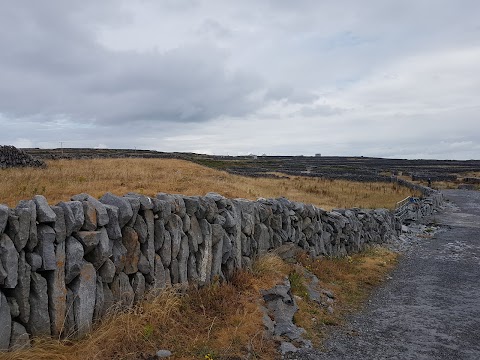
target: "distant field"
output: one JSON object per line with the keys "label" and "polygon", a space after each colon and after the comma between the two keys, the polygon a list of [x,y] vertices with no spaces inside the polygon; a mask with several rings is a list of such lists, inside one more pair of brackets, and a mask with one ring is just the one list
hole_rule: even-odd
{"label": "distant field", "polygon": [[187,195],[203,195],[209,192],[216,192],[230,198],[244,198],[248,199],[286,197],[292,200],[308,203],[327,209],[345,207],[379,208],[378,207],[392,208],[396,202],[412,194],[409,189],[390,183],[366,183],[291,176],[287,179],[251,178],[234,175],[182,160],[174,159],[155,159],[125,158],[121,159],[55,160],[47,161],[48,169],[24,168],[7,169],[0,171],[0,202],[13,207],[19,200],[31,198],[34,194],[43,194],[51,204],[67,200],[73,195],[83,192],[99,197],[108,191],[121,196],[132,191],[154,197],[158,192],[175,193]]}

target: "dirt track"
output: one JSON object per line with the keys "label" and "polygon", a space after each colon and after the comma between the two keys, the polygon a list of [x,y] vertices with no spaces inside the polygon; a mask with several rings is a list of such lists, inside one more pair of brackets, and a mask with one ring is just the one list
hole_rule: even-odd
{"label": "dirt track", "polygon": [[398,267],[394,272],[391,279],[378,289],[362,312],[351,317],[347,325],[333,330],[323,349],[312,351],[301,351],[287,358],[292,359],[454,359],[480,359],[480,192],[459,190],[444,191],[446,197],[459,207],[436,214],[433,220],[449,229],[436,234],[433,238],[423,240],[411,247],[402,257]]}

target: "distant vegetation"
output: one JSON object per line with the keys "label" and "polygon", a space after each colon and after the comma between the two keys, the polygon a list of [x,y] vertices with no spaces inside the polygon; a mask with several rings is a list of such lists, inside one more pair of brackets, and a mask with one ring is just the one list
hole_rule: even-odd
{"label": "distant vegetation", "polygon": [[410,195],[412,191],[394,183],[374,182],[355,182],[343,180],[334,180],[310,177],[292,176],[285,178],[256,178],[234,175],[196,164],[185,160],[168,159],[121,158],[117,159],[49,160],[47,168],[16,168],[1,170],[0,202],[13,207],[20,200],[29,198],[37,194],[45,195],[50,203],[68,200],[73,195],[83,192],[99,197],[108,191],[121,196],[131,191],[151,196],[159,192],[176,193],[187,195],[203,195],[209,192],[216,192],[230,198],[240,197],[249,199],[286,197],[292,200],[316,205],[325,209],[354,207],[371,208],[392,208],[396,202]]}

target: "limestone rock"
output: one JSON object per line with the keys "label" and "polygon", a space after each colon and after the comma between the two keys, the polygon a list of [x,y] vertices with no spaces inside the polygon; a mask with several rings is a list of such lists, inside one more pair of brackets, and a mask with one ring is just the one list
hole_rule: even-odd
{"label": "limestone rock", "polygon": [[64,209],[64,213],[66,228],[66,235],[69,236],[73,233],[80,230],[84,223],[84,217],[83,204],[79,201],[71,201],[67,202],[61,202],[57,205]]}
{"label": "limestone rock", "polygon": [[63,208],[59,206],[51,206],[52,210],[55,212],[56,216],[56,220],[54,225],[54,229],[56,234],[56,237],[55,242],[58,243],[64,242],[66,238],[67,234],[66,223],[65,221],[64,208]]}
{"label": "limestone rock", "polygon": [[25,349],[30,347],[30,342],[29,335],[26,330],[24,326],[17,322],[13,321],[12,323],[12,327],[10,341],[10,351],[15,351]]}
{"label": "limestone rock", "polygon": [[104,263],[112,254],[112,251],[110,245],[110,241],[108,237],[107,231],[105,228],[101,228],[98,235],[99,239],[98,243],[92,251],[85,255],[85,259],[90,262],[94,265],[95,269],[99,269]]}
{"label": "limestone rock", "polygon": [[132,218],[134,214],[133,213],[132,207],[128,199],[116,196],[110,193],[107,193],[100,198],[100,202],[104,204],[116,206],[118,209],[118,221],[120,228],[123,228]]}
{"label": "limestone rock", "polygon": [[4,231],[6,227],[8,221],[9,213],[9,209],[6,205],[0,204],[0,233],[1,235]]}
{"label": "limestone rock", "polygon": [[164,235],[165,238],[163,244],[162,248],[160,250],[160,254],[163,264],[165,267],[169,267],[171,262],[172,256],[172,252],[171,247],[172,249],[171,238],[170,234],[167,230]]}
{"label": "limestone rock", "polygon": [[[26,247],[29,252],[33,251],[37,244],[37,230],[36,219],[37,215],[35,202],[32,200],[23,200],[18,203],[17,208],[26,208],[30,214],[30,228]],[[19,225],[22,226],[22,224]]]}
{"label": "limestone rock", "polygon": [[102,282],[108,283],[112,282],[115,275],[115,265],[112,260],[109,259],[108,258],[100,268],[98,272],[98,273],[102,280]]}
{"label": "limestone rock", "polygon": [[11,239],[14,243],[17,250],[19,252],[24,249],[28,242],[30,233],[30,224],[32,216],[30,208],[26,208],[18,207],[14,210],[15,214],[14,216],[10,216],[8,221],[9,225],[9,230],[7,233]]}
{"label": "limestone rock", "polygon": [[111,285],[112,294],[113,294],[114,303],[118,303],[123,306],[127,307],[131,307],[133,304],[135,296],[133,289],[130,284],[128,276],[125,273],[121,272],[117,275],[116,275]]}
{"label": "limestone rock", "polygon": [[67,290],[65,284],[65,277],[66,247],[65,241],[57,244],[55,251],[56,266],[55,270],[48,273],[47,277],[49,304],[49,312],[51,324],[51,331],[54,336],[60,335],[63,329],[65,316],[66,316],[66,298]]}
{"label": "limestone rock", "polygon": [[143,297],[145,293],[145,278],[142,273],[137,272],[133,277],[132,280],[132,288],[134,292],[134,302],[136,302],[140,301]]}
{"label": "limestone rock", "polygon": [[149,274],[151,270],[151,267],[149,262],[148,261],[148,260],[143,253],[140,253],[140,256],[138,264],[138,270],[143,274]]}
{"label": "limestone rock", "polygon": [[133,227],[136,232],[137,232],[138,236],[138,240],[141,244],[142,243],[146,242],[148,233],[147,225],[145,221],[142,216],[137,216],[135,223]]}
{"label": "limestone rock", "polygon": [[42,259],[40,255],[36,253],[26,253],[26,259],[28,263],[31,267],[31,271],[34,272],[41,268],[42,264]]}
{"label": "limestone rock", "polygon": [[121,230],[118,220],[118,209],[116,206],[110,205],[105,205],[106,210],[109,218],[109,221],[107,225],[106,224],[107,233],[110,239],[115,240],[119,239],[122,237]]}
{"label": "limestone rock", "polygon": [[35,253],[36,251],[42,258],[42,265],[40,270],[55,270],[56,266],[55,255],[55,249],[54,245],[56,236],[56,234],[53,228],[49,226],[41,223],[38,227],[38,242]]}
{"label": "limestone rock", "polygon": [[96,213],[95,217],[96,221],[95,226],[101,227],[107,225],[109,221],[109,217],[105,205],[95,198],[85,193],[72,196],[72,200],[75,200],[84,202],[84,201],[89,203],[89,206],[91,206],[95,209]]}
{"label": "limestone rock", "polygon": [[154,246],[155,252],[157,252],[162,248],[165,237],[165,232],[166,230],[164,226],[164,220],[162,219],[158,219],[154,220]]}
{"label": "limestone rock", "polygon": [[26,261],[25,251],[21,251],[19,255],[18,270],[18,280],[17,285],[13,291],[13,296],[14,296],[19,307],[19,318],[22,323],[26,323],[29,321],[30,311],[30,305],[29,301],[30,291],[31,273],[31,269],[30,265]]}
{"label": "limestone rock", "polygon": [[10,312],[10,308],[8,304],[7,299],[4,294],[0,290],[0,351],[7,351],[9,347],[10,343],[10,339],[12,326],[12,321]]}
{"label": "limestone rock", "polygon": [[199,251],[198,250],[198,245],[202,243],[203,242],[203,238],[201,230],[200,225],[196,217],[193,215],[190,219],[191,225],[187,235],[189,240],[190,251],[195,252]]}
{"label": "limestone rock", "polygon": [[123,271],[127,274],[135,274],[138,270],[138,263],[140,259],[140,244],[138,240],[138,236],[134,229],[128,226],[122,229],[122,242],[127,251],[126,256],[125,266]]}
{"label": "limestone rock", "polygon": [[115,266],[115,268],[116,274],[120,273],[125,268],[127,251],[126,247],[125,247],[121,241],[114,241],[113,243],[112,254],[111,260],[112,260]]}
{"label": "limestone rock", "polygon": [[96,274],[95,269],[91,263],[84,262],[79,275],[72,282],[70,287],[74,296],[73,307],[77,337],[80,338],[86,335],[92,326],[94,309],[95,309],[96,289]]}
{"label": "limestone rock", "polygon": [[5,279],[3,281],[3,288],[15,288],[17,284],[18,276],[18,259],[19,255],[16,249],[14,244],[7,234],[2,234],[0,237],[0,263],[1,263],[6,275]]}
{"label": "limestone rock", "polygon": [[134,224],[138,215],[138,213],[140,209],[140,199],[137,197],[132,197],[124,196],[123,198],[127,200],[129,202],[132,209],[132,216],[130,220],[128,221],[126,225],[133,227]]}
{"label": "limestone rock", "polygon": [[200,222],[200,226],[202,231],[202,235],[204,240],[202,244],[199,246],[199,250],[196,254],[197,271],[199,278],[200,284],[205,284],[209,282],[211,277],[212,259],[212,229],[210,225],[207,220],[203,219]]}
{"label": "limestone rock", "polygon": [[154,203],[151,198],[144,195],[139,194],[130,192],[131,193],[126,194],[125,197],[129,197],[138,198],[140,202],[140,210],[152,210],[154,207]]}
{"label": "limestone rock", "polygon": [[151,271],[151,275],[153,275],[154,264],[155,258],[155,221],[154,214],[152,210],[144,210],[145,221],[147,226],[147,238],[145,242],[141,246],[141,250],[146,257],[150,265]]}
{"label": "limestone rock", "polygon": [[172,214],[167,222],[165,227],[169,232],[171,236],[172,246],[172,258],[176,258],[180,249],[181,240],[183,233],[182,229],[183,225],[181,218],[177,214]]}
{"label": "limestone rock", "polygon": [[154,280],[154,288],[159,289],[163,289],[165,288],[167,284],[165,268],[164,268],[162,260],[159,255],[155,255],[155,259]]}
{"label": "limestone rock", "polygon": [[66,241],[66,250],[65,273],[65,283],[68,284],[76,277],[80,274],[83,264],[84,250],[82,245],[77,239],[72,236],[69,236]]}
{"label": "limestone rock", "polygon": [[43,195],[35,195],[33,199],[36,205],[37,215],[37,221],[40,223],[46,223],[55,222],[56,218],[56,214],[55,213],[50,207],[46,199]]}
{"label": "limestone rock", "polygon": [[100,320],[105,314],[105,296],[103,284],[102,280],[100,276],[97,276],[96,283],[95,304],[94,312],[93,316],[93,320],[96,321]]}
{"label": "limestone rock", "polygon": [[87,254],[91,251],[95,249],[95,247],[99,244],[102,235],[100,231],[79,231],[76,237],[81,243],[83,245],[85,254]]}
{"label": "limestone rock", "polygon": [[27,329],[32,336],[38,336],[51,335],[50,321],[48,303],[48,298],[47,283],[46,279],[39,274],[31,272],[31,277],[30,297],[29,301],[31,310],[29,320],[26,326]]}
{"label": "limestone rock", "polygon": [[82,201],[83,210],[84,214],[84,222],[81,229],[85,231],[92,231],[96,230],[97,226],[97,213],[95,207],[90,202],[86,201]]}
{"label": "limestone rock", "polygon": [[179,283],[186,284],[188,283],[188,274],[187,269],[188,265],[189,251],[188,237],[184,235],[182,238],[178,258]]}

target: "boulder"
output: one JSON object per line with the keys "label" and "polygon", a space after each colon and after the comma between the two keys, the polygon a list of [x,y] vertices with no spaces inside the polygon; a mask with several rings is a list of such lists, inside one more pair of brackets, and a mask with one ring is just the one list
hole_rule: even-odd
{"label": "boulder", "polygon": [[105,314],[105,295],[104,291],[103,282],[100,276],[97,276],[96,283],[95,304],[93,319],[95,322],[100,320]]}
{"label": "boulder", "polygon": [[132,210],[132,216],[131,218],[126,225],[133,227],[134,224],[138,215],[139,209],[140,211],[140,206],[141,206],[139,198],[133,197],[128,197],[124,196],[125,199],[130,203]]}
{"label": "boulder", "polygon": [[72,196],[72,200],[76,201],[87,202],[89,206],[94,208],[96,213],[95,218],[96,218],[95,227],[101,227],[107,225],[109,221],[109,217],[105,205],[95,198],[85,193]]}
{"label": "boulder", "polygon": [[9,209],[6,205],[0,204],[0,233],[1,235],[4,231],[7,225],[9,214]]}
{"label": "boulder", "polygon": [[64,208],[63,208],[59,206],[51,206],[52,210],[55,212],[56,216],[56,220],[54,224],[54,228],[56,235],[55,243],[59,243],[64,242],[66,238],[67,234],[66,224],[65,219],[65,214]]}
{"label": "boulder", "polygon": [[126,255],[125,266],[123,271],[127,274],[135,274],[138,270],[138,263],[140,259],[140,244],[138,240],[138,236],[136,232],[133,228],[127,226],[122,229],[122,242],[126,250]]}
{"label": "boulder", "polygon": [[84,217],[83,204],[79,201],[70,201],[68,202],[61,202],[57,205],[64,209],[64,213],[66,228],[66,236],[70,236],[72,233],[77,232],[81,229],[84,223]]}
{"label": "boulder", "polygon": [[30,297],[29,301],[31,309],[28,323],[26,325],[28,332],[33,336],[40,336],[51,335],[50,318],[49,313],[47,283],[46,279],[39,274],[32,272],[31,277]]}
{"label": "boulder", "polygon": [[164,224],[164,220],[162,219],[155,219],[154,222],[154,246],[155,252],[157,252],[162,248],[165,237],[165,232],[166,230]]}
{"label": "boulder", "polygon": [[11,332],[12,328],[12,322],[9,304],[8,305],[7,299],[4,294],[0,290],[0,351],[8,351],[10,343]]}
{"label": "boulder", "polygon": [[134,275],[133,276],[131,285],[134,292],[134,301],[135,303],[143,299],[143,297],[145,293],[146,284],[145,283],[145,278],[142,273],[138,272]]}
{"label": "boulder", "polygon": [[26,255],[25,256],[28,263],[31,267],[31,271],[34,272],[36,272],[42,265],[42,259],[40,255],[36,253],[26,253]]}
{"label": "boulder", "polygon": [[19,307],[19,319],[22,323],[26,323],[29,321],[30,311],[30,305],[29,301],[30,293],[31,271],[31,267],[26,260],[25,252],[21,251],[19,255],[18,270],[18,280],[17,285],[13,291],[13,295]]}
{"label": "boulder", "polygon": [[153,283],[154,288],[159,289],[163,289],[167,286],[166,273],[165,268],[164,268],[162,260],[159,255],[155,255],[155,259],[154,280],[154,285]]}
{"label": "boulder", "polygon": [[99,269],[104,263],[112,254],[112,249],[110,245],[110,241],[106,229],[102,227],[99,232],[99,242],[92,251],[85,255],[85,259],[90,262],[94,265],[95,269]]}
{"label": "boulder", "polygon": [[[36,210],[36,206],[34,200],[23,200],[18,203],[17,208],[26,208],[30,214],[30,226],[28,238],[26,247],[29,252],[33,251],[37,244],[37,231],[36,216],[37,218]],[[19,225],[22,226],[22,224]]]}
{"label": "boulder", "polygon": [[94,310],[95,309],[96,291],[96,272],[94,266],[88,262],[84,262],[79,275],[74,279],[70,285],[74,297],[73,304],[73,308],[75,323],[76,337],[80,338],[86,335],[90,330],[92,326]]}
{"label": "boulder", "polygon": [[30,233],[30,223],[32,215],[30,209],[28,208],[17,207],[14,211],[15,215],[11,214],[8,221],[9,226],[8,227],[9,229],[7,233],[11,239],[14,243],[17,250],[19,252],[24,249],[28,242]]}
{"label": "boulder", "polygon": [[112,282],[115,275],[115,265],[112,260],[108,259],[107,259],[98,271],[98,273],[104,283],[110,283]]}
{"label": "boulder", "polygon": [[154,203],[151,198],[144,195],[139,194],[130,192],[123,197],[128,197],[137,198],[140,202],[140,210],[142,211],[146,210],[150,210],[154,209]]}
{"label": "boulder", "polygon": [[118,220],[118,209],[116,206],[110,205],[105,205],[106,210],[109,218],[109,223],[105,226],[107,230],[107,233],[110,239],[115,240],[119,239],[122,237],[121,230]]}
{"label": "boulder", "polygon": [[176,258],[180,249],[181,240],[183,233],[182,229],[183,225],[181,218],[177,214],[172,214],[169,219],[166,223],[165,227],[169,232],[171,236],[172,248],[172,258]]}
{"label": "boulder", "polygon": [[30,347],[30,340],[29,335],[26,330],[24,326],[17,322],[13,321],[12,324],[10,343],[9,347],[10,351],[16,351],[28,348]]}
{"label": "boulder", "polygon": [[118,207],[118,223],[121,229],[131,220],[134,214],[132,208],[132,206],[128,199],[116,196],[110,193],[107,193],[100,198],[100,202],[107,205],[112,205]]}
{"label": "boulder", "polygon": [[34,203],[35,201],[37,216],[37,221],[40,223],[48,223],[55,222],[56,218],[56,214],[55,213],[50,207],[46,199],[43,195],[35,195],[33,199]]}
{"label": "boulder", "polygon": [[145,221],[142,216],[137,216],[135,223],[133,227],[136,232],[137,232],[138,236],[138,240],[140,243],[144,243],[147,239],[148,232],[147,225]]}
{"label": "boulder", "polygon": [[55,270],[56,266],[55,255],[55,244],[56,234],[53,228],[49,226],[41,223],[38,227],[38,243],[35,252],[39,254],[42,258],[42,265],[40,269],[45,271],[50,270]]}
{"label": "boulder", "polygon": [[12,289],[16,287],[18,279],[18,259],[19,255],[16,249],[14,244],[7,234],[2,234],[0,237],[0,262],[2,265],[4,272],[6,276],[3,280],[3,287]]}
{"label": "boulder", "polygon": [[95,207],[90,202],[86,201],[82,201],[83,210],[84,214],[84,222],[81,229],[85,231],[92,231],[96,230],[97,226],[97,213]]}
{"label": "boulder", "polygon": [[112,294],[114,303],[128,308],[132,306],[134,302],[135,294],[130,284],[128,276],[125,273],[121,272],[117,275],[116,275],[111,285]]}
{"label": "boulder", "polygon": [[102,235],[100,231],[79,231],[76,235],[76,237],[81,243],[83,245],[85,254],[87,254],[91,251],[95,249],[95,247],[99,244]]}
{"label": "boulder", "polygon": [[72,236],[69,236],[66,241],[66,250],[65,273],[65,283],[70,284],[73,279],[79,275],[83,265],[84,249],[81,243],[77,239]]}
{"label": "boulder", "polygon": [[116,274],[120,273],[125,268],[127,251],[126,247],[125,247],[121,241],[114,241],[113,243],[112,254],[111,260],[112,260],[115,266],[115,270]]}
{"label": "boulder", "polygon": [[172,243],[170,233],[166,231],[164,236],[164,240],[163,245],[159,251],[163,264],[165,267],[169,267],[172,259]]}
{"label": "boulder", "polygon": [[51,329],[52,335],[56,336],[60,335],[63,329],[66,312],[66,298],[67,290],[65,284],[65,273],[66,251],[66,246],[65,242],[57,244],[55,251],[56,266],[55,270],[48,273],[47,276],[47,280],[49,304],[49,312],[51,324]]}

